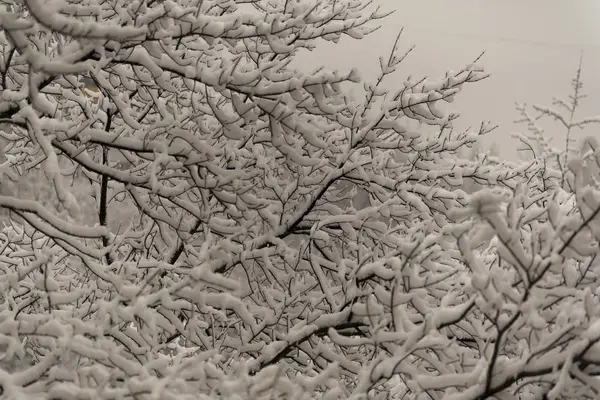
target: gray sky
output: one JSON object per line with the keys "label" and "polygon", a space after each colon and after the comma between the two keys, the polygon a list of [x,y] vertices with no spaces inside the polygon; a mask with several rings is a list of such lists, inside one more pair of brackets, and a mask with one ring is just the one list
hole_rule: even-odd
{"label": "gray sky", "polygon": [[[308,64],[323,64],[328,67],[344,70],[354,66],[360,70],[365,78],[374,77],[378,70],[378,57],[387,55],[400,28],[405,28],[401,43],[404,49],[416,44],[416,49],[395,76],[400,80],[410,73],[415,77],[428,76],[433,77],[442,75],[449,69],[457,70],[474,59],[483,51],[487,52],[481,63],[492,75],[488,80],[467,87],[452,105],[452,109],[461,113],[461,121],[455,125],[461,129],[471,125],[477,126],[481,120],[490,120],[500,126],[490,139],[496,142],[503,157],[515,158],[516,141],[508,140],[510,133],[520,128],[511,123],[519,117],[514,107],[514,101],[550,105],[553,96],[566,97],[570,92],[570,82],[576,71],[582,49],[584,90],[589,96],[581,110],[580,116],[599,115],[600,87],[600,2],[596,0],[411,0],[375,0],[384,7],[398,10],[385,21],[379,31],[360,41],[344,40],[336,45],[324,45],[306,56]],[[554,146],[563,148],[564,132],[556,124],[546,124]],[[596,132],[592,130],[577,134],[578,138]]]}

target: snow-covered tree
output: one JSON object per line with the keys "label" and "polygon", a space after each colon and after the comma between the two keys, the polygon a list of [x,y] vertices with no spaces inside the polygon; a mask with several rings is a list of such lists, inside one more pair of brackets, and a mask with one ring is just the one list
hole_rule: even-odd
{"label": "snow-covered tree", "polygon": [[[578,140],[574,135],[579,131],[591,128],[600,123],[600,117],[596,116],[579,118],[578,113],[582,103],[587,97],[583,90],[582,72],[583,66],[583,54],[576,72],[571,82],[572,91],[567,98],[554,97],[551,106],[532,105],[531,110],[523,103],[517,103],[517,109],[521,118],[515,121],[526,126],[526,131],[512,135],[518,139],[521,145],[519,149],[525,159],[534,159],[543,160],[557,169],[565,172],[569,169],[568,165],[571,156],[580,154],[581,146],[577,146]],[[561,143],[556,147],[546,133],[541,123],[551,121],[564,132],[564,147]],[[586,147],[587,138],[582,146]]]}
{"label": "snow-covered tree", "polygon": [[[476,383],[454,398],[597,399],[600,391],[600,292],[597,282],[600,276],[598,257],[600,253],[599,219],[600,209],[600,193],[597,181],[600,154],[595,149],[595,139],[584,139],[578,150],[572,135],[576,129],[599,123],[599,117],[578,119],[576,115],[582,98],[581,64],[572,83],[573,92],[567,100],[555,99],[553,107],[533,105],[534,115],[524,104],[517,107],[527,126],[527,132],[516,135],[529,156],[528,167],[518,186],[501,190],[484,189],[471,197],[469,206],[456,214],[457,221],[462,221],[463,227],[453,226],[453,234],[459,238],[460,257],[470,271],[470,281],[466,297],[474,302],[480,330],[473,333],[474,324],[456,333],[463,343],[470,343],[481,351],[480,367],[484,372],[477,382],[485,382],[483,394]],[[543,117],[555,119],[566,132],[565,148],[554,149],[539,122]],[[449,376],[429,378],[446,388]],[[483,240],[486,248],[476,247]]]}
{"label": "snow-covered tree", "polygon": [[[485,124],[476,132],[453,131],[454,114],[444,109],[464,85],[487,77],[475,63],[436,79],[404,79],[392,73],[404,58],[397,40],[389,56],[380,60],[381,72],[374,82],[362,82],[354,71],[337,72],[320,68],[307,75],[291,68],[291,61],[322,40],[358,39],[373,31],[384,13],[361,0],[274,1],[246,0],[2,0],[0,12],[0,122],[5,143],[1,182],[36,182],[24,191],[17,185],[1,193],[0,205],[10,216],[0,234],[0,345],[4,346],[0,385],[6,398],[97,399],[305,399],[460,399],[511,398],[526,391],[556,387],[548,396],[573,398],[596,393],[594,344],[599,336],[592,271],[580,269],[594,247],[579,262],[573,246],[594,243],[571,239],[590,226],[587,210],[572,216],[542,184],[551,180],[540,163],[510,164],[483,156],[463,157],[491,127]],[[347,81],[365,84],[363,98],[350,97],[345,91]],[[81,86],[90,80],[94,80],[98,98]],[[595,198],[580,184],[582,203]],[[469,195],[464,187],[475,184],[479,190]]]}

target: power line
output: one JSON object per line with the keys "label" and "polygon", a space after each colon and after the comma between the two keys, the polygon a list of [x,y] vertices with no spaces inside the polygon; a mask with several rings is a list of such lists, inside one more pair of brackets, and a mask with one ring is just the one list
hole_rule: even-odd
{"label": "power line", "polygon": [[582,50],[589,49],[600,49],[600,44],[563,43],[526,39],[504,36],[484,34],[476,34],[453,32],[441,29],[427,28],[419,27],[403,24],[403,26],[409,30],[423,31],[436,34],[440,36],[451,36],[465,38],[475,40],[484,40],[516,44],[534,46],[553,47],[570,48]]}

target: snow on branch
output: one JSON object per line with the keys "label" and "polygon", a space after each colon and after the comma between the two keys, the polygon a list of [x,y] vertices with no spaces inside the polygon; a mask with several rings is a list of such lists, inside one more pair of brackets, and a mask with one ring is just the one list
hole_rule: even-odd
{"label": "snow on branch", "polygon": [[[471,84],[488,77],[477,61],[438,77],[402,78],[395,72],[413,49],[403,52],[399,35],[373,81],[366,81],[350,66],[342,72],[317,67],[311,74],[294,70],[292,61],[324,40],[336,42],[344,35],[357,39],[377,29],[378,20],[386,15],[372,3],[357,0],[284,2],[199,0],[106,1],[26,0],[0,13],[0,133],[3,143],[0,194],[0,390],[9,397],[178,399],[424,399],[545,398],[597,398],[597,317],[600,304],[596,294],[600,166],[594,140],[585,141],[581,155],[559,165],[549,162],[554,150],[543,141],[543,157],[518,163],[504,162],[481,150],[479,139],[495,128],[482,122],[478,130],[454,131],[452,100]],[[525,144],[544,137],[535,114],[521,108],[533,134],[520,136]],[[535,111],[555,116],[566,108],[559,105]],[[364,92],[350,96],[347,82],[359,83]],[[572,127],[587,121],[562,117]]]}
{"label": "snow on branch", "polygon": [[146,33],[146,27],[125,27],[117,25],[102,23],[102,24],[90,21],[82,21],[78,19],[66,17],[62,13],[62,0],[45,1],[43,4],[41,0],[24,0],[28,10],[35,19],[48,30],[68,36],[77,38],[96,39],[101,39],[119,41],[124,41],[143,38]]}

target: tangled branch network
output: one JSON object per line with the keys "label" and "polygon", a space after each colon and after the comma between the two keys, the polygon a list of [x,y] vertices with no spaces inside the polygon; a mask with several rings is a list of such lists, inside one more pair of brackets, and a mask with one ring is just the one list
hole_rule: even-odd
{"label": "tangled branch network", "polygon": [[[595,161],[593,151],[560,169],[540,159],[512,164],[472,150],[492,126],[483,123],[478,131],[456,132],[451,125],[457,115],[445,110],[463,86],[488,77],[476,63],[436,79],[389,79],[410,52],[401,52],[398,38],[374,82],[363,81],[354,70],[344,73],[321,68],[306,74],[294,68],[297,59],[320,42],[361,38],[373,32],[387,13],[362,0],[224,0],[0,0],[0,133],[2,140],[0,203],[3,226],[0,236],[0,388],[5,399],[379,399],[598,398],[599,329],[596,278],[598,191],[580,177]],[[359,83],[365,90],[351,97],[349,87]]]}

